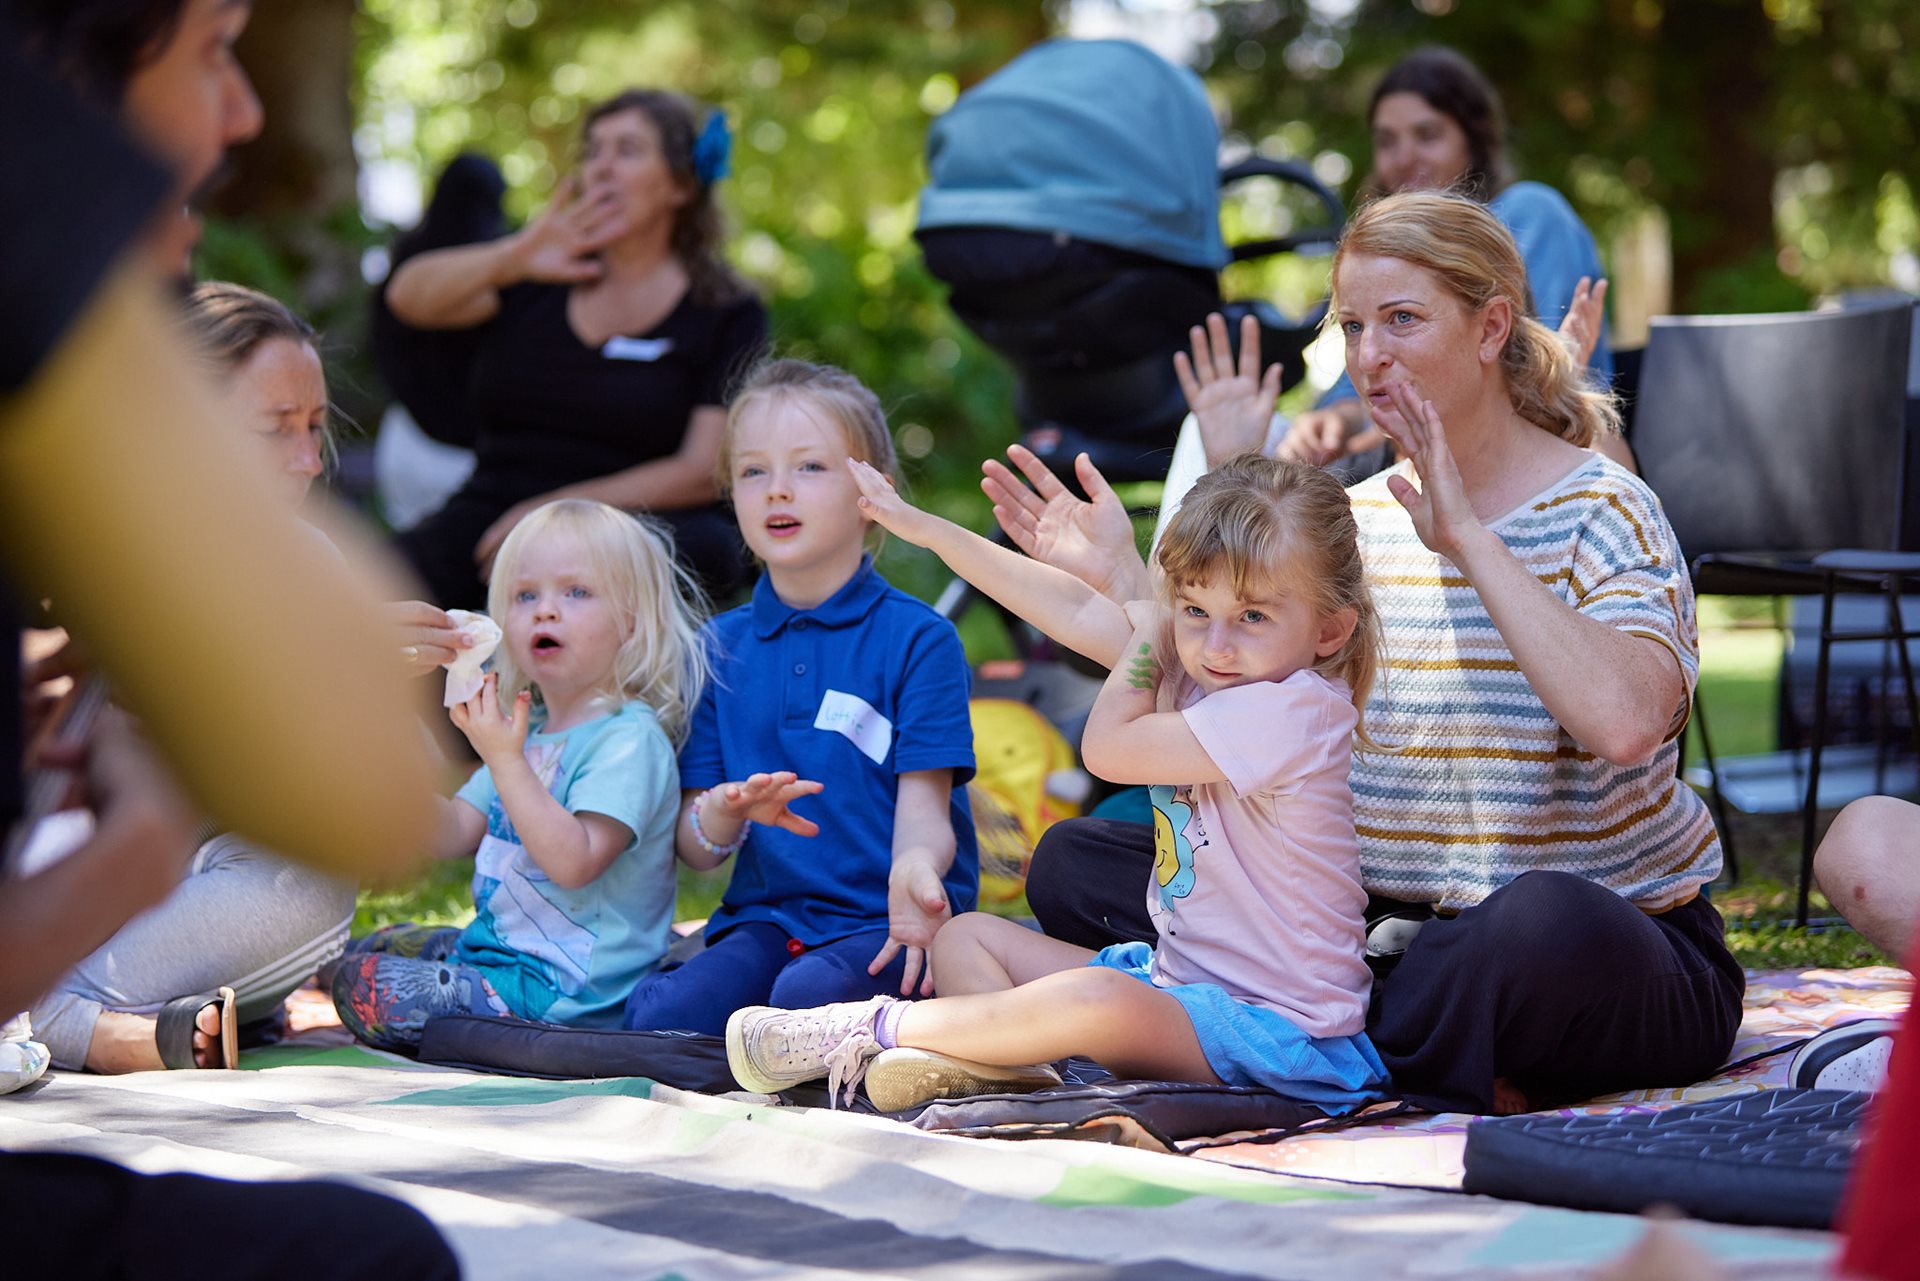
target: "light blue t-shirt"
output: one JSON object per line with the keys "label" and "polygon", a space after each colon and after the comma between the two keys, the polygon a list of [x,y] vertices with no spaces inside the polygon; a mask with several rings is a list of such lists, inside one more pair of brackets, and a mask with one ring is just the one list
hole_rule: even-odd
{"label": "light blue t-shirt", "polygon": [[[1583,275],[1597,281],[1604,275],[1594,238],[1563,195],[1539,182],[1522,181],[1511,184],[1488,202],[1488,208],[1513,234],[1525,268],[1537,318],[1550,328],[1558,328],[1571,304],[1579,280]],[[1589,377],[1603,387],[1611,383],[1614,366],[1604,326],[1588,363]],[[1319,400],[1321,406],[1358,396],[1346,372]]]}
{"label": "light blue t-shirt", "polygon": [[455,795],[487,817],[487,832],[477,852],[472,891],[478,914],[459,939],[454,958],[482,970],[511,1010],[520,1017],[579,1026],[618,1028],[625,1000],[639,980],[657,968],[669,945],[675,896],[674,829],[678,811],[679,781],[674,748],[648,705],[635,701],[597,719],[551,735],[534,728],[525,749],[536,775],[569,812],[602,814],[628,827],[636,837],[597,878],[583,887],[563,890],[536,866],[515,833],[485,765]]}

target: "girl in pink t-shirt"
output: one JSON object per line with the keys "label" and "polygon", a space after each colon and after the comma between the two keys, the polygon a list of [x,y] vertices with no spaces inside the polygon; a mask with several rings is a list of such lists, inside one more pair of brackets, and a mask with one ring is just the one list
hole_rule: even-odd
{"label": "girl in pink t-shirt", "polygon": [[1168,526],[1155,556],[1158,600],[1116,605],[1073,577],[905,504],[879,473],[854,462],[863,511],[894,534],[935,551],[960,575],[1058,640],[1112,668],[1087,722],[1082,753],[1088,769],[1116,783],[1152,784],[1158,860],[1147,894],[1159,941],[1090,951],[980,912],[955,918],[936,935],[930,957],[938,997],[914,1003],[887,997],[797,1011],[752,1008],[736,1012],[726,1030],[731,1068],[741,1085],[768,1093],[825,1075],[835,1093],[863,1078],[881,1110],[898,1110],[932,1098],[1038,1088],[1058,1080],[1048,1062],[1087,1055],[1121,1076],[1265,1087],[1334,1112],[1382,1098],[1387,1073],[1363,1030],[1371,977],[1363,959],[1363,894],[1347,776],[1364,703],[1378,664],[1379,633],[1345,490],[1320,469],[1247,455],[1205,475]]}

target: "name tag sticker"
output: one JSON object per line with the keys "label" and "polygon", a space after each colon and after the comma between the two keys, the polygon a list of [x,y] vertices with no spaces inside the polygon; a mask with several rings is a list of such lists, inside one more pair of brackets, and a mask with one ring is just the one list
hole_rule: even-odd
{"label": "name tag sticker", "polygon": [[893,729],[891,721],[858,696],[830,689],[824,696],[814,723],[816,729],[840,733],[850,740],[861,752],[877,764],[883,764],[890,748]]}
{"label": "name tag sticker", "polygon": [[617,335],[608,339],[600,350],[603,358],[646,362],[657,361],[673,350],[673,340],[669,338],[635,338]]}

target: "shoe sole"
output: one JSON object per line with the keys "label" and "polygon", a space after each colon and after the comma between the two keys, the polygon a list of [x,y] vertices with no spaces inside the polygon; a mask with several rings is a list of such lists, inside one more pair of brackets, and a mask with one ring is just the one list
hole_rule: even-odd
{"label": "shoe sole", "polygon": [[1892,1050],[1893,1036],[1900,1026],[1897,1020],[1869,1019],[1837,1027],[1822,1035],[1821,1045],[1804,1047],[1790,1067],[1790,1081],[1797,1087],[1875,1093],[1884,1081]]}
{"label": "shoe sole", "polygon": [[1046,1067],[989,1065],[924,1050],[902,1048],[883,1052],[872,1061],[865,1079],[866,1094],[877,1109],[886,1112],[900,1111],[935,1100],[971,1098],[991,1094],[1029,1093],[1060,1083],[1058,1075]]}
{"label": "shoe sole", "polygon": [[797,1083],[776,1081],[761,1075],[753,1069],[747,1057],[745,1025],[748,1016],[756,1012],[757,1007],[748,1007],[733,1012],[728,1019],[725,1038],[729,1068],[735,1080],[743,1089],[762,1094],[775,1095]]}

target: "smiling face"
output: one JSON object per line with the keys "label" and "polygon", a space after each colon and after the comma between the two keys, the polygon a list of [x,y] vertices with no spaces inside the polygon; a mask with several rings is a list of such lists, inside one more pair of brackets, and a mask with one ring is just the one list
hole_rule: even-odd
{"label": "smiling face", "polygon": [[1242,597],[1233,587],[1230,576],[1222,572],[1199,582],[1177,585],[1173,592],[1173,637],[1176,654],[1185,672],[1206,692],[1259,682],[1278,682],[1338,651],[1355,625],[1350,613],[1331,619],[1318,618],[1303,597],[1274,585],[1258,592],[1256,600]]}
{"label": "smiling face", "polygon": [[567,529],[547,529],[520,552],[507,583],[507,612],[503,622],[504,642],[516,668],[538,687],[553,719],[560,719],[578,701],[607,685],[629,629],[620,617],[586,543]]}
{"label": "smiling face", "polygon": [[327,390],[321,360],[310,344],[287,338],[271,338],[261,342],[229,376],[224,396],[233,413],[262,444],[281,487],[281,495],[288,507],[297,506],[306,495],[313,481],[322,474],[328,410]]}
{"label": "smiling face", "polygon": [[260,102],[233,52],[252,10],[249,0],[188,0],[167,42],[144,57],[127,81],[121,115],[130,129],[172,170],[176,181],[168,205],[148,244],[159,265],[170,274],[185,273],[188,257],[199,236],[199,220],[186,206],[217,170],[227,148],[256,136],[264,122]]}
{"label": "smiling face", "polygon": [[1394,383],[1410,384],[1423,399],[1431,401],[1443,422],[1484,393],[1488,377],[1499,378],[1498,365],[1511,323],[1511,310],[1503,297],[1474,312],[1433,272],[1400,259],[1356,253],[1341,257],[1336,276],[1337,320],[1344,337],[1348,371],[1356,390],[1376,421],[1400,422],[1386,391]]}
{"label": "smiling face", "polygon": [[671,219],[692,198],[692,187],[674,175],[661,143],[659,129],[643,111],[635,109],[614,112],[597,120],[587,129],[580,173],[586,185],[586,201],[608,198],[619,204],[628,228],[648,226],[663,218]]}
{"label": "smiling face", "polygon": [[1374,172],[1379,186],[1389,192],[1450,187],[1466,175],[1472,159],[1468,136],[1455,118],[1437,109],[1418,93],[1398,92],[1384,95],[1375,108],[1371,124]]}
{"label": "smiling face", "polygon": [[824,601],[848,581],[859,567],[871,521],[858,508],[859,492],[845,462],[850,453],[847,430],[801,395],[765,394],[739,410],[731,431],[731,493],[739,526],[750,551],[765,564],[776,592],[789,605],[807,609]]}

